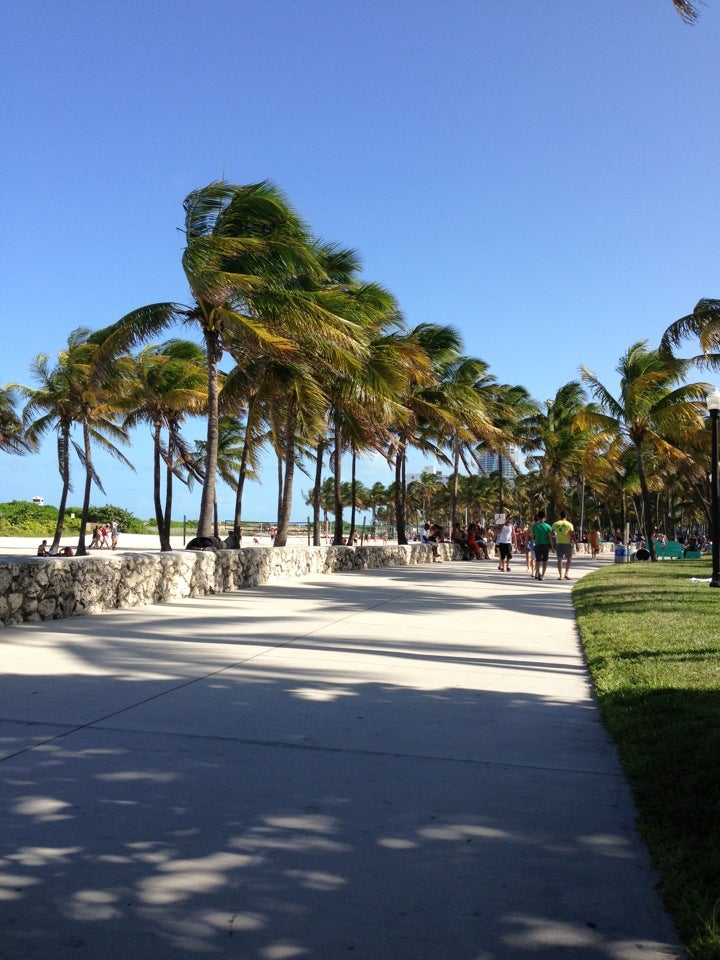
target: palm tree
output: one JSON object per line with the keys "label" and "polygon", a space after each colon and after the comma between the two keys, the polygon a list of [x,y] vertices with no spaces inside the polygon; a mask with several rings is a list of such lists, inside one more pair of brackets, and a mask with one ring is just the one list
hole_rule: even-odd
{"label": "palm tree", "polygon": [[647,341],[638,341],[622,356],[616,368],[620,376],[620,392],[617,398],[585,367],[581,368],[583,378],[600,409],[588,408],[578,416],[579,424],[597,429],[606,442],[608,458],[617,461],[629,448],[634,454],[643,507],[642,527],[653,561],[656,557],[652,537],[655,521],[654,505],[647,472],[654,453],[661,460],[679,465],[689,463],[690,459],[682,448],[687,439],[703,429],[703,420],[708,383],[683,383],[689,365],[687,361],[669,359],[649,347]]}
{"label": "palm tree", "polygon": [[[92,464],[91,442],[98,443],[132,469],[131,464],[119,451],[112,441],[127,442],[127,433],[117,425],[116,394],[111,387],[103,389],[98,386],[95,362],[98,346],[90,341],[90,330],[79,328],[69,334],[67,349],[59,352],[56,365],[51,366],[49,355],[40,354],[31,363],[31,375],[37,384],[37,388],[15,385],[26,400],[22,418],[31,444],[38,444],[51,429],[57,433],[58,467],[62,482],[62,487],[57,521],[50,552],[57,551],[62,535],[68,495],[71,489],[70,452],[74,449],[85,471],[86,477],[83,512],[78,550],[81,555],[85,552],[84,535],[91,485],[93,481],[102,489],[102,484]],[[80,425],[82,433],[82,445],[72,438],[73,427]]]}
{"label": "palm tree", "polygon": [[324,415],[327,408],[327,397],[316,377],[316,368],[309,362],[298,358],[291,363],[286,363],[283,369],[277,368],[277,392],[270,400],[270,435],[273,448],[277,457],[278,469],[278,507],[277,530],[273,545],[281,547],[286,545],[290,525],[294,477],[297,464],[310,454],[313,442],[324,425]]}
{"label": "palm tree", "polygon": [[138,344],[175,323],[199,325],[206,348],[208,383],[206,459],[197,535],[206,537],[212,534],[218,447],[219,395],[219,362],[231,341],[236,355],[241,352],[248,358],[270,351],[276,355],[304,350],[325,362],[340,364],[342,356],[352,354],[355,344],[351,322],[341,321],[314,296],[324,274],[306,227],[279,189],[269,182],[239,186],[221,180],[191,193],[184,202],[186,246],[181,260],[192,298],[190,306],[171,302],[148,305],[131,312],[103,333],[105,357]]}
{"label": "palm tree", "polygon": [[376,526],[379,509],[389,504],[392,500],[391,493],[385,485],[378,481],[369,489],[366,501],[367,508],[371,510],[370,527],[373,532]]}
{"label": "palm tree", "polygon": [[[183,438],[181,429],[187,416],[204,413],[207,398],[206,361],[201,347],[188,341],[170,340],[165,343],[146,347],[135,359],[135,369],[126,390],[124,406],[131,409],[125,416],[124,426],[129,429],[144,423],[150,424],[153,440],[153,497],[161,551],[170,551],[172,547],[170,541],[172,514],[173,476],[186,484],[199,477],[193,453]],[[162,468],[163,462],[165,466],[165,491],[164,504],[161,494]]]}
{"label": "palm tree", "polygon": [[588,440],[588,432],[578,425],[577,418],[588,402],[582,386],[578,381],[570,381],[559,388],[553,399],[546,401],[546,413],[538,412],[533,423],[541,452],[528,456],[527,467],[541,470],[551,517],[557,517],[561,508],[566,507],[570,483],[575,480],[580,483],[583,453]]}
{"label": "palm tree", "polygon": [[[403,329],[403,320],[393,295],[379,284],[360,281],[360,262],[355,251],[318,241],[316,248],[328,278],[315,292],[319,301],[336,314],[352,321],[357,342],[356,355],[339,371],[335,365],[316,365],[316,374],[327,396],[326,422],[315,442],[315,486],[317,491],[321,482],[324,453],[332,435],[332,467],[335,486],[335,544],[341,543],[343,538],[342,501],[340,495],[343,453],[350,450],[354,472],[358,454],[365,450],[385,451],[391,436],[388,425],[398,412],[395,394],[402,386],[402,338],[397,335]],[[318,512],[315,508],[315,541],[319,542]]]}
{"label": "palm tree", "polygon": [[690,358],[691,362],[714,369],[720,369],[720,300],[708,299],[701,299],[696,305],[692,313],[675,321],[665,332],[660,343],[660,354],[666,356],[674,356],[674,350],[686,339],[697,337],[701,353]]}
{"label": "palm tree", "polygon": [[32,449],[32,445],[25,435],[21,418],[15,410],[17,387],[10,385],[0,386],[0,451],[20,455],[27,453]]}
{"label": "palm tree", "polygon": [[[217,465],[218,478],[233,490],[237,491],[239,481],[238,477],[243,470],[244,459],[246,452],[246,426],[241,418],[235,417],[221,416],[219,420]],[[196,461],[202,473],[202,464],[207,461],[206,441],[196,441],[195,445],[196,455]],[[220,537],[217,501],[214,506],[213,527],[215,538]],[[239,544],[240,538],[240,524],[234,524],[233,529]]]}
{"label": "palm tree", "polygon": [[118,448],[118,444],[128,445],[130,441],[127,429],[119,423],[121,413],[124,408],[128,381],[134,368],[133,358],[128,356],[116,357],[112,365],[101,369],[97,363],[99,348],[92,335],[85,343],[78,345],[81,361],[75,368],[76,379],[74,384],[78,406],[78,420],[82,433],[82,450],[76,446],[85,474],[84,490],[76,554],[81,557],[87,555],[85,539],[93,483],[105,495],[105,491],[94,464],[93,446],[98,447],[134,471],[133,465]]}
{"label": "palm tree", "polygon": [[395,471],[395,519],[399,544],[407,543],[406,529],[407,519],[407,493],[406,470],[408,450],[413,447],[432,454],[442,461],[443,454],[436,440],[441,431],[440,424],[444,422],[446,426],[453,423],[453,415],[445,412],[443,392],[439,385],[444,370],[461,355],[462,343],[459,333],[451,327],[434,324],[420,324],[406,335],[407,352],[402,369],[404,386],[399,399],[406,412],[395,425],[391,448]]}
{"label": "palm tree", "polygon": [[[512,459],[512,449],[516,448],[524,452],[529,452],[537,447],[536,419],[538,411],[538,405],[530,396],[526,388],[520,385],[499,384],[489,389],[490,397],[488,405],[496,433],[496,439],[484,446],[490,448],[498,457],[497,485],[497,498],[498,510],[501,514],[505,508],[505,475],[503,459],[507,458],[511,463],[517,475],[520,467]],[[476,452],[482,452],[482,445]]]}
{"label": "palm tree", "polygon": [[497,385],[494,377],[489,374],[488,364],[477,358],[461,356],[455,357],[449,356],[445,365],[440,365],[438,387],[442,394],[442,401],[447,417],[437,420],[437,438],[440,446],[448,449],[450,453],[449,461],[452,465],[452,474],[450,482],[450,518],[452,525],[458,522],[458,490],[461,461],[469,474],[471,469],[466,456],[479,443],[495,444],[503,440],[493,421],[494,398]]}

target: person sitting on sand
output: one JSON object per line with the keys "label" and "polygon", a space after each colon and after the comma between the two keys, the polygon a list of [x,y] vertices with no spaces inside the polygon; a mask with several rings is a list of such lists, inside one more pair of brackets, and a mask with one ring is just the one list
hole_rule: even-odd
{"label": "person sitting on sand", "polygon": [[37,549],[37,556],[42,557],[48,556],[49,552],[47,542],[47,540],[43,540]]}

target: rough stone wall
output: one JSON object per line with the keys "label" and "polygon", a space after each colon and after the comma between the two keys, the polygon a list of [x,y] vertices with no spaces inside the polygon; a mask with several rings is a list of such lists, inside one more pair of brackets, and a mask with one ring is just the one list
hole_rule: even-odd
{"label": "rough stone wall", "polygon": [[[430,546],[414,543],[406,546],[378,545],[358,547],[257,547],[211,552],[184,551],[161,553],[137,553],[67,558],[28,558],[0,562],[0,624],[7,625],[84,615],[230,591],[280,580],[294,579],[316,574],[428,563],[433,560]],[[443,560],[459,559],[460,554],[450,543],[437,547]]]}

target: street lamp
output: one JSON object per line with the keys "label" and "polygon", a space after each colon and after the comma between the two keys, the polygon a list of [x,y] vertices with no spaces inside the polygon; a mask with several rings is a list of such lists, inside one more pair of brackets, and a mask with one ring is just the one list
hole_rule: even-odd
{"label": "street lamp", "polygon": [[720,391],[716,388],[708,396],[706,400],[711,422],[711,451],[712,461],[711,484],[712,568],[711,587],[720,587],[720,525],[719,502],[718,455],[718,417],[720,413]]}

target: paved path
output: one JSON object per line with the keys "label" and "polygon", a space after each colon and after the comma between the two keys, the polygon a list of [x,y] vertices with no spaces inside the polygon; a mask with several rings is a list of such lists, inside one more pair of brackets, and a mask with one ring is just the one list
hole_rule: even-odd
{"label": "paved path", "polygon": [[[679,957],[672,929],[657,900],[654,876],[634,831],[634,812],[614,753],[599,722],[576,636],[568,582],[531,580],[520,567],[504,575],[491,563],[451,563],[329,576],[209,598],[65,621],[5,628],[0,633],[0,803],[0,959],[5,960],[181,960],[187,958],[266,960],[654,960]],[[573,572],[578,576],[592,567],[581,559]]]}

